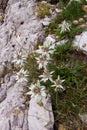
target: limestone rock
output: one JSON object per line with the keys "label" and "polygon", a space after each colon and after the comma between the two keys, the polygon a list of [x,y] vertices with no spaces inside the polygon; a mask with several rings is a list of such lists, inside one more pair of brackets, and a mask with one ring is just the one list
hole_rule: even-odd
{"label": "limestone rock", "polygon": [[80,35],[78,35],[76,36],[74,41],[73,42],[73,46],[77,46],[79,50],[80,49],[83,50],[84,53],[87,53],[87,31],[84,32]]}
{"label": "limestone rock", "polygon": [[42,25],[44,26],[48,26],[50,24],[51,20],[50,18],[46,17],[42,20]]}
{"label": "limestone rock", "polygon": [[54,43],[55,43],[55,36],[53,35],[48,35],[46,38],[45,42],[51,43],[49,42]]}
{"label": "limestone rock", "polygon": [[30,102],[29,114],[28,115],[29,126],[29,130],[53,130],[54,119],[53,116],[52,107],[50,102],[51,101],[47,99],[47,102],[45,99],[44,104],[44,106],[40,106],[36,103],[35,99],[32,98]]}

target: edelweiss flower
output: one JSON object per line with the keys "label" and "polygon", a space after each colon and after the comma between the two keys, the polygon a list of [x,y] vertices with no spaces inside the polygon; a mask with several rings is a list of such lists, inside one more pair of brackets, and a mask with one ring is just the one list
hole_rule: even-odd
{"label": "edelweiss flower", "polygon": [[64,20],[60,25],[59,23],[59,28],[61,28],[61,33],[68,31],[70,31],[70,24]]}
{"label": "edelweiss flower", "polygon": [[52,55],[54,51],[55,44],[46,43],[46,42],[42,45],[44,46],[39,46],[39,49],[35,51],[37,53],[44,56],[49,57],[51,53]]}
{"label": "edelweiss flower", "polygon": [[20,82],[27,81],[28,71],[25,71],[23,68],[17,73],[16,78],[17,82]]}
{"label": "edelweiss flower", "polygon": [[52,51],[55,47],[55,43],[51,41],[50,42],[46,41],[43,43],[43,46],[47,47],[51,50],[52,48]]}
{"label": "edelweiss flower", "polygon": [[41,78],[41,81],[46,82],[48,80],[52,81],[52,76],[54,75],[52,75],[54,72],[55,71],[49,72],[46,70],[44,70],[43,75],[38,76]]}
{"label": "edelweiss flower", "polygon": [[31,84],[30,88],[29,86],[30,91],[26,93],[28,94],[26,95],[31,95],[31,98],[35,98],[35,99],[37,103],[42,102],[43,98],[46,98],[45,86],[41,86],[39,79],[36,84]]}
{"label": "edelweiss flower", "polygon": [[38,61],[36,61],[38,65],[38,67],[39,69],[46,68],[47,65],[49,60],[50,60],[50,57],[48,57],[40,55],[41,56],[34,58]]}
{"label": "edelweiss flower", "polygon": [[25,59],[26,59],[24,56],[23,57],[21,52],[18,52],[18,53],[14,55],[14,58],[12,62],[16,64],[17,65],[23,65]]}
{"label": "edelweiss flower", "polygon": [[53,53],[53,50],[50,50],[50,48],[46,46],[39,46],[39,48],[40,49],[36,50],[36,53],[40,54],[40,55],[49,57],[49,55]]}
{"label": "edelweiss flower", "polygon": [[58,88],[63,89],[65,88],[62,86],[62,83],[66,80],[61,80],[59,74],[58,77],[56,80],[57,81],[53,81],[54,85],[52,85],[52,87],[55,87],[56,92]]}

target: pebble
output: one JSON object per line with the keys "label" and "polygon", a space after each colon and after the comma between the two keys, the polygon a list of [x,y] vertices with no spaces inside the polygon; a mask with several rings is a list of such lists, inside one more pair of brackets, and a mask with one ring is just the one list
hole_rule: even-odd
{"label": "pebble", "polygon": [[78,25],[79,21],[78,23],[78,20],[74,20],[72,23],[75,25]]}
{"label": "pebble", "polygon": [[84,17],[87,21],[87,15],[85,13]]}
{"label": "pebble", "polygon": [[82,18],[79,18],[79,22],[81,23],[86,21]]}
{"label": "pebble", "polygon": [[87,27],[87,25],[85,24],[83,24],[79,26],[81,27],[79,28],[83,29]]}
{"label": "pebble", "polygon": [[51,20],[50,18],[46,17],[45,17],[42,22],[43,27],[44,26],[48,26],[50,24]]}

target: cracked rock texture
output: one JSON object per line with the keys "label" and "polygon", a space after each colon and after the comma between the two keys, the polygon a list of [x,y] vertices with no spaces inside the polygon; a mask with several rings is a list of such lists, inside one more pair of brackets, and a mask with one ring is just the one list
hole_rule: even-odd
{"label": "cracked rock texture", "polygon": [[[48,109],[51,110],[51,111],[48,111],[43,108],[37,107],[36,108],[34,111],[30,109],[29,111],[29,105],[25,105],[27,104],[26,98],[23,94],[23,90],[26,86],[26,83],[18,84],[15,79],[15,74],[11,72],[12,66],[12,62],[14,54],[20,51],[24,54],[25,54],[30,51],[32,51],[37,41],[37,39],[41,31],[42,27],[41,21],[37,19],[34,12],[34,9],[36,5],[36,2],[33,0],[0,0],[0,4],[4,2],[6,2],[6,6],[3,23],[0,24],[0,130],[36,130],[34,129],[38,130],[49,130],[49,125],[49,123],[51,127],[50,128],[52,128],[53,123],[51,125],[50,122],[51,121],[53,122],[53,117],[51,105],[51,104],[48,105]],[[48,126],[44,129],[44,125],[43,121],[38,122],[37,118],[35,119],[38,124],[38,129],[37,127],[31,128],[33,124],[29,124],[33,121],[35,127],[35,122],[34,123],[32,118],[31,121],[28,114],[36,112],[37,113],[38,111],[43,113],[41,116],[43,117],[43,114],[45,115],[44,116],[47,120],[47,122],[45,122],[45,125]],[[30,108],[35,107],[36,104],[35,103],[31,101],[30,106]],[[8,70],[5,72],[4,72],[5,67],[4,69],[5,66]],[[1,12],[1,7],[0,10]],[[46,116],[45,114],[46,111]],[[51,113],[51,117],[50,115]],[[40,128],[41,125],[41,129]]]}

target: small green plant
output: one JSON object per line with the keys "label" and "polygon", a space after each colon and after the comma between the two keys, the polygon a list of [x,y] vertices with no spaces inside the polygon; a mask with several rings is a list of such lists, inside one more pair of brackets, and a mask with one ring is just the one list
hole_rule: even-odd
{"label": "small green plant", "polygon": [[81,17],[83,17],[84,13],[83,9],[82,11],[82,6],[83,4],[76,1],[72,1],[62,12],[62,17],[66,20],[71,20],[72,21]]}
{"label": "small green plant", "polygon": [[56,17],[45,30],[46,35],[50,33],[51,34],[56,34],[54,35],[58,36],[58,40],[67,39],[65,38],[72,40],[73,40],[76,34],[79,34],[83,32],[84,30],[84,28],[80,28],[80,24],[82,24],[78,22],[78,25],[74,25],[72,21],[76,19],[78,19],[82,17],[84,13],[84,11],[82,11],[82,7],[83,3],[80,3],[76,1],[72,1],[69,5],[65,6],[61,13],[58,13]]}
{"label": "small green plant", "polygon": [[29,74],[28,81],[31,83],[36,81],[40,72],[39,71],[37,68],[38,68],[37,63],[36,65],[36,60],[33,54],[32,56],[30,55],[29,55],[26,60],[24,67],[25,70],[28,70]]}
{"label": "small green plant", "polygon": [[46,3],[40,2],[37,8],[36,7],[37,16],[40,18],[44,18],[46,16],[50,16],[50,5],[49,5]]}

